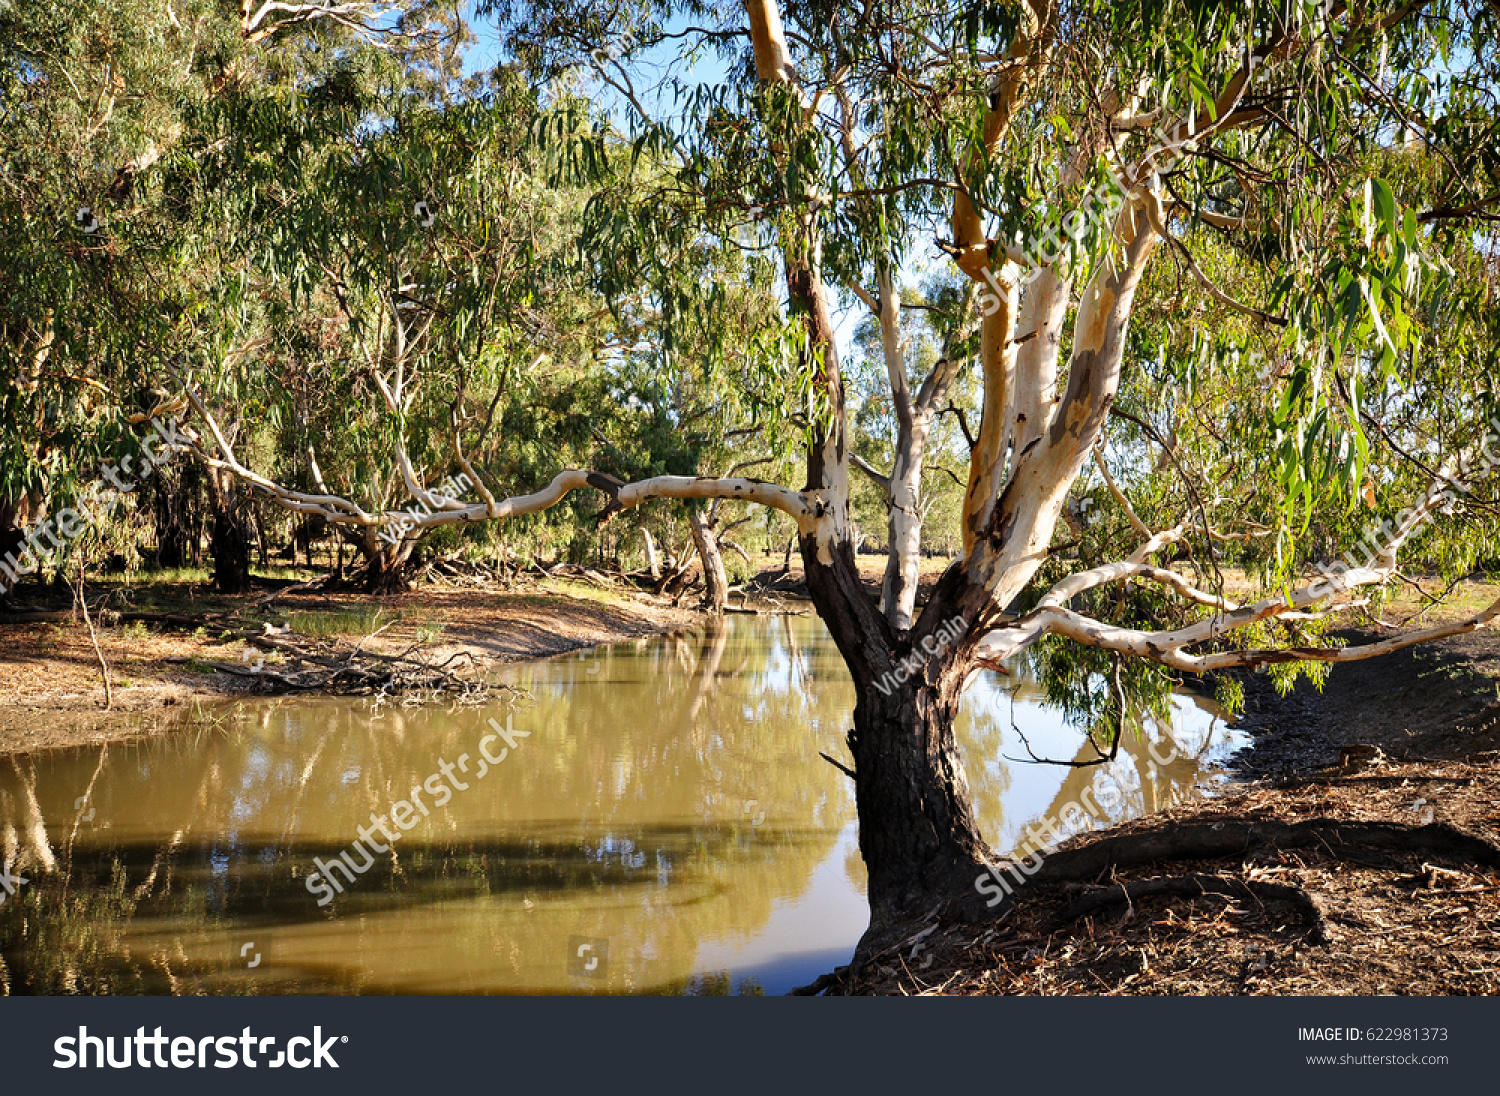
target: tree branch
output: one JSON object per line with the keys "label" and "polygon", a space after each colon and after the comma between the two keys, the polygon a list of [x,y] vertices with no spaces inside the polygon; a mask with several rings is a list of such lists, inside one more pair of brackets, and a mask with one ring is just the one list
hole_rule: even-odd
{"label": "tree branch", "polygon": [[1153,632],[1110,625],[1065,608],[1065,602],[1083,591],[1119,578],[1142,577],[1163,583],[1193,600],[1218,598],[1192,588],[1172,571],[1143,567],[1147,547],[1181,535],[1182,525],[1157,536],[1125,563],[1107,565],[1071,576],[1054,586],[1031,613],[986,636],[975,649],[976,665],[994,666],[1047,633],[1063,635],[1081,644],[1128,654],[1190,673],[1291,661],[1354,661],[1399,650],[1405,647],[1483,627],[1500,615],[1500,598],[1479,613],[1458,622],[1354,647],[1304,647],[1221,651],[1202,655],[1189,654],[1184,648],[1212,640],[1264,620],[1308,619],[1305,610],[1322,600],[1362,586],[1382,584],[1396,573],[1396,551],[1446,498],[1445,477],[1436,481],[1395,531],[1374,565],[1324,572],[1324,578],[1305,585],[1287,595],[1231,608],[1223,602],[1217,614],[1181,628]]}
{"label": "tree branch", "polygon": [[1111,474],[1104,459],[1101,446],[1096,446],[1093,451],[1094,460],[1111,494],[1124,510],[1133,528],[1139,533],[1148,538],[1152,537],[1153,533],[1138,516]]}
{"label": "tree branch", "polygon": [[857,454],[851,454],[851,463],[865,474],[885,492],[888,499],[891,485],[891,479],[889,475],[881,473],[862,457]]}

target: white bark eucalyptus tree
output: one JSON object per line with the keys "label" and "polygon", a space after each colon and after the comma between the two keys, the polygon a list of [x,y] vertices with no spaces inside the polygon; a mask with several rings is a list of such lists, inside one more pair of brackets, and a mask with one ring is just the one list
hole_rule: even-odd
{"label": "white bark eucalyptus tree", "polygon": [[[1470,234],[1498,191],[1493,161],[1473,159],[1493,116],[1490,63],[1474,44],[1493,39],[1497,13],[1480,3],[1218,5],[1174,2],[805,2],[746,0],[743,6],[640,4],[610,10],[558,2],[483,9],[503,17],[516,58],[542,79],[583,66],[608,102],[606,117],[567,136],[615,174],[582,245],[604,268],[670,230],[776,254],[784,274],[784,339],[806,441],[806,481],[798,488],[739,478],[656,477],[632,483],[571,469],[534,494],[432,512],[424,524],[486,520],[539,510],[584,487],[606,495],[603,517],[654,498],[738,498],[776,508],[795,520],[812,601],[846,662],[858,695],[848,738],[875,936],[912,914],[986,915],[976,882],[995,862],[976,822],[954,729],[962,693],[972,675],[1048,636],[1186,673],[1287,661],[1353,659],[1490,622],[1500,605],[1457,623],[1354,648],[1265,643],[1269,624],[1334,611],[1394,573],[1397,553],[1445,497],[1429,491],[1395,523],[1369,563],[1311,581],[1296,539],[1309,506],[1347,504],[1375,461],[1362,430],[1358,392],[1398,384],[1428,332],[1420,318],[1437,282],[1464,278],[1435,251],[1448,224]],[[1271,403],[1233,482],[1173,514],[1142,518],[1118,490],[1138,544],[1119,561],[1067,570],[1057,538],[1067,497],[1102,437],[1128,371],[1162,373],[1179,340],[1161,315],[1191,314],[1197,335],[1218,345],[1260,340],[1283,365],[1258,395]],[[945,356],[927,377],[912,377],[900,341],[899,284],[911,261],[943,252],[974,288],[983,401],[962,510],[962,551],[915,615],[919,477],[932,416],[960,363]],[[851,518],[848,413],[833,316],[844,299],[878,315],[899,433],[890,493],[891,567],[879,598],[860,580]],[[1169,550],[1205,555],[1268,530],[1277,535],[1275,593],[1241,606],[1171,565]],[[1178,605],[1147,627],[1076,609],[1092,590],[1129,583],[1154,588]],[[1378,177],[1400,126],[1419,128],[1432,151],[1422,175],[1394,188]],[[722,78],[647,88],[668,52],[691,64],[718,49]],[[390,520],[334,499],[280,492],[285,503],[354,525]],[[1439,69],[1467,81],[1443,109],[1467,122],[1444,125],[1433,89]],[[1144,293],[1160,298],[1150,343],[1131,328]],[[1175,398],[1164,380],[1140,386],[1159,412]],[[634,190],[620,183],[647,162],[650,178]]]}

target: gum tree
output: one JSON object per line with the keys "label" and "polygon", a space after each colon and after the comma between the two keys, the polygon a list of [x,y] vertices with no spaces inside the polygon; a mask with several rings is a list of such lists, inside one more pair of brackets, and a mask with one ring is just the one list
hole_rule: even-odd
{"label": "gum tree", "polygon": [[[576,455],[599,384],[592,358],[611,338],[605,309],[571,281],[562,256],[578,202],[570,192],[544,186],[529,131],[538,114],[532,89],[503,73],[450,102],[425,102],[401,71],[358,56],[318,78],[270,88],[246,87],[203,116],[174,166],[187,188],[214,196],[204,212],[205,254],[233,257],[198,318],[199,344],[186,362],[197,452],[218,475],[235,477],[293,512],[330,520],[366,562],[366,585],[373,592],[397,592],[432,516],[469,514],[463,501],[436,489],[453,480],[489,503],[496,472],[523,463],[526,444]],[[252,408],[268,423],[280,450],[273,465],[234,437],[230,422]],[[518,407],[532,411],[526,431],[506,427]]]}
{"label": "gum tree", "polygon": [[[1402,387],[1443,340],[1434,305],[1455,284],[1471,297],[1492,291],[1442,258],[1440,243],[1473,236],[1500,202],[1500,178],[1486,144],[1493,127],[1494,9],[1479,3],[1224,6],[1191,2],[837,5],[748,0],[742,9],[640,5],[605,16],[592,7],[545,3],[508,11],[517,55],[542,76],[588,64],[608,86],[634,155],[670,168],[673,208],[701,232],[775,254],[784,273],[785,348],[805,401],[805,482],[789,487],[744,477],[655,476],[628,483],[590,470],[563,470],[543,489],[431,516],[430,524],[496,519],[538,511],[583,488],[605,496],[602,519],[652,499],[737,499],[776,508],[795,521],[812,601],[846,661],[858,695],[849,742],[875,934],[911,913],[981,911],[976,881],[994,862],[976,823],[953,725],[970,676],[1044,639],[1175,673],[1362,658],[1489,622],[1500,605],[1459,622],[1352,647],[1286,642],[1276,629],[1344,609],[1394,574],[1398,550],[1444,501],[1441,484],[1399,513],[1370,562],[1330,576],[1311,574],[1297,545],[1311,515],[1354,505],[1377,462],[1359,413],[1364,398]],[[1112,476],[1109,494],[1135,544],[1113,560],[1070,570],[1062,558],[1065,505],[1112,417],[1126,376],[1154,414],[1175,397],[1167,378],[1186,326],[1217,350],[1263,344],[1276,365],[1254,394],[1262,410],[1238,442],[1250,456],[1238,477],[1148,525]],[[961,516],[962,556],[942,575],[921,614],[912,620],[920,509],[914,505],[934,394],[953,382],[951,360],[911,377],[900,336],[900,284],[905,263],[922,249],[942,251],[973,290],[983,400]],[[892,571],[881,599],[860,580],[850,513],[850,415],[832,319],[840,300],[859,301],[879,318],[899,431],[891,490]],[[1169,551],[1201,558],[1263,534],[1275,545],[1271,589],[1242,606],[1170,565]],[[663,51],[722,52],[723,80],[649,95],[642,82]],[[1426,177],[1395,189],[1379,173],[1404,127],[1432,151]],[[1155,591],[1165,603],[1156,623],[1111,619],[1098,591],[1123,584]],[[618,137],[582,126],[555,138],[570,156],[596,159]],[[346,524],[380,524],[390,515],[351,512],[340,500],[300,498],[296,502]],[[603,256],[624,236],[607,217],[585,240]],[[1143,304],[1157,309],[1144,330],[1131,325]],[[1124,696],[1117,697],[1114,735],[1123,730]]]}
{"label": "gum tree", "polygon": [[[420,0],[414,3],[260,4],[228,5],[201,0],[158,3],[39,0],[0,6],[0,340],[0,549],[17,545],[31,526],[70,503],[99,466],[126,451],[142,416],[164,403],[153,389],[196,332],[184,320],[204,308],[203,240],[191,224],[195,195],[163,193],[164,170],[192,125],[189,117],[243,85],[274,84],[322,68],[359,47],[381,55],[427,89],[446,80],[466,29],[451,0]],[[248,534],[238,504],[244,489],[233,477],[215,483],[216,567],[233,585],[247,580]],[[183,539],[197,537],[197,521],[181,521],[197,483],[156,483],[152,484],[160,543],[191,557]]]}

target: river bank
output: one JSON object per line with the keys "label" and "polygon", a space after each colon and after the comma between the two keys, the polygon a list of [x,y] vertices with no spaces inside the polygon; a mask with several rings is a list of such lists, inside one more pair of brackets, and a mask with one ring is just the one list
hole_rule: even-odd
{"label": "river bank", "polygon": [[[265,654],[226,630],[225,614],[264,616],[267,626],[317,638],[346,637],[356,641],[375,631],[364,647],[389,655],[423,643],[430,659],[471,658],[478,672],[492,665],[556,656],[591,647],[690,628],[700,622],[699,614],[627,589],[607,590],[570,578],[539,578],[514,589],[426,584],[405,594],[379,597],[347,592],[329,593],[291,588],[282,593],[262,589],[243,597],[221,597],[195,583],[155,583],[110,600],[120,608],[95,617],[98,652],[84,621],[68,610],[43,604],[36,611],[0,619],[0,755],[169,734],[191,706],[253,693],[255,678],[215,669],[214,664],[251,664]],[[110,675],[112,703],[106,711],[101,655]],[[172,616],[170,625],[131,617]]]}
{"label": "river bank", "polygon": [[[303,589],[294,580],[315,577],[282,571],[279,578],[263,577],[255,592],[239,597],[216,595],[203,574],[156,578],[134,585],[112,580],[89,585],[90,604],[103,598],[107,608],[94,611],[98,651],[83,619],[72,609],[69,591],[30,590],[26,611],[0,616],[0,755],[161,735],[182,723],[187,707],[255,693],[255,679],[214,667],[228,663],[251,666],[265,654],[240,636],[229,634],[226,617],[254,621],[315,638],[364,638],[364,649],[391,655],[423,643],[428,659],[472,661],[475,668],[556,656],[596,646],[684,630],[702,624],[703,615],[687,607],[693,596],[657,597],[617,579],[601,576],[549,577],[525,571],[510,588],[476,580],[428,581],[403,594],[388,596]],[[799,556],[785,560],[779,553],[759,556],[755,580],[731,596],[731,612],[809,612]],[[862,574],[872,591],[878,591],[885,560],[873,556],[860,558]],[[929,588],[948,560],[923,559],[922,587]],[[101,657],[111,678],[110,700],[107,706]]]}

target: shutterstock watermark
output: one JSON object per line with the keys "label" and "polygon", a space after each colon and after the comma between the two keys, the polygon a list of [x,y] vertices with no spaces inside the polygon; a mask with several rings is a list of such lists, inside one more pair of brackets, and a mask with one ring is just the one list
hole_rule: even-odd
{"label": "shutterstock watermark", "polygon": [[[0,586],[12,588],[20,577],[34,573],[41,564],[92,527],[102,523],[107,507],[138,488],[138,482],[127,481],[124,477],[134,476],[137,481],[147,478],[176,451],[188,447],[188,438],[179,431],[175,419],[149,421],[152,431],[139,441],[139,454],[127,454],[115,463],[103,466],[99,474],[73,506],[64,508],[26,531],[23,543],[0,559]],[[38,544],[44,538],[49,547]]]}
{"label": "shutterstock watermark", "polygon": [[600,979],[607,977],[609,942],[607,938],[594,938],[574,935],[569,937],[568,950],[568,973],[573,976]]}
{"label": "shutterstock watermark", "polygon": [[[1091,786],[1058,809],[1056,818],[1049,814],[1029,824],[1023,832],[1018,848],[1032,850],[1008,863],[995,865],[975,878],[974,885],[979,894],[987,896],[986,906],[997,906],[1039,871],[1050,851],[1077,834],[1093,829],[1096,822],[1106,822],[1124,801],[1124,793],[1113,776],[1107,772],[1097,794]],[[1164,756],[1158,749],[1158,741],[1148,740],[1146,749],[1152,760],[1147,764],[1152,771],[1170,765],[1180,757],[1175,744],[1168,745]]]}
{"label": "shutterstock watermark", "polygon": [[138,1027],[134,1035],[119,1036],[120,1056],[116,1058],[116,1036],[90,1035],[87,1026],[80,1026],[76,1035],[61,1036],[54,1041],[54,1069],[207,1068],[231,1069],[237,1066],[304,1069],[340,1068],[331,1052],[336,1043],[348,1043],[348,1036],[322,1036],[322,1028],[315,1025],[311,1036],[295,1036],[286,1041],[285,1048],[270,1056],[278,1041],[276,1036],[257,1037],[249,1025],[238,1035],[192,1037],[163,1035],[160,1025],[148,1036],[144,1027]]}
{"label": "shutterstock watermark", "polygon": [[[315,857],[316,871],[307,877],[305,884],[310,893],[318,897],[319,908],[328,904],[345,889],[336,876],[341,875],[350,886],[376,863],[376,854],[388,852],[392,844],[430,815],[432,808],[444,808],[459,793],[469,790],[473,784],[459,778],[459,774],[470,775],[470,754],[462,753],[453,763],[440,756],[437,770],[409,792],[410,799],[399,800],[391,805],[387,815],[370,814],[370,826],[357,826],[359,837],[350,847],[359,853],[359,863],[348,850],[326,861]],[[518,740],[530,736],[531,732],[513,729],[510,715],[503,726],[493,717],[487,721],[493,733],[481,739],[477,745],[478,767],[472,776],[475,781],[483,779],[492,769],[505,761],[511,750],[518,748]],[[424,792],[433,798],[431,809],[421,796]],[[504,742],[497,752],[492,751],[492,744]],[[376,831],[384,840],[376,840]]]}
{"label": "shutterstock watermark", "polygon": [[967,625],[963,617],[955,616],[941,625],[934,633],[925,637],[919,646],[919,650],[915,650],[898,664],[897,668],[884,674],[875,684],[883,695],[888,695],[898,684],[903,684],[913,675],[918,672],[927,659],[939,654],[957,638],[965,633]]}

